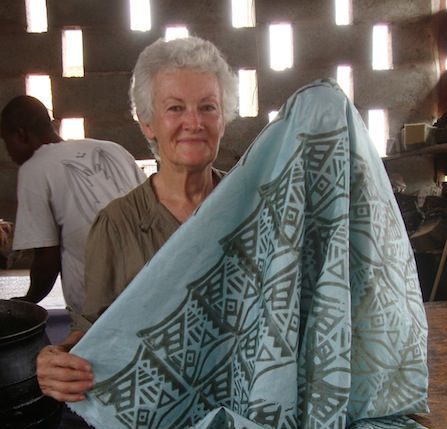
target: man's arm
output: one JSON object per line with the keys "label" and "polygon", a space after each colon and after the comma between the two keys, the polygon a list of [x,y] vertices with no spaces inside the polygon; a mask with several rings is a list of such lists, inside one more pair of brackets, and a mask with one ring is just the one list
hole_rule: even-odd
{"label": "man's arm", "polygon": [[34,255],[30,275],[30,286],[26,295],[20,299],[36,303],[40,301],[47,296],[52,289],[56,279],[61,269],[60,248],[59,246],[54,246],[34,249]]}

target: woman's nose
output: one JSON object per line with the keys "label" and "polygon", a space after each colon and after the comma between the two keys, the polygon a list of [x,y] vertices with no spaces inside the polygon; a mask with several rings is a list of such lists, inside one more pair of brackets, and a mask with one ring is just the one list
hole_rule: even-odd
{"label": "woman's nose", "polygon": [[184,125],[186,129],[194,131],[198,130],[203,129],[202,116],[200,112],[194,109],[193,109],[185,111]]}

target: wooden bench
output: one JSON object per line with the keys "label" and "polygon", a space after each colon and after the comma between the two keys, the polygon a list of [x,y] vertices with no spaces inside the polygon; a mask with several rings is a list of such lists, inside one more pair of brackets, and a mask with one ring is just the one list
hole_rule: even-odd
{"label": "wooden bench", "polygon": [[427,302],[425,305],[429,329],[428,340],[428,355],[429,377],[429,397],[428,401],[430,410],[430,414],[419,414],[410,416],[415,420],[430,429],[447,429],[447,301]]}

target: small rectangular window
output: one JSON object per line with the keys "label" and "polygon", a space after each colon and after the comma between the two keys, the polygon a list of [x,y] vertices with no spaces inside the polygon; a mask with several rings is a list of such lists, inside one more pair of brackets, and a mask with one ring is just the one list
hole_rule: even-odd
{"label": "small rectangular window", "polygon": [[34,97],[40,100],[47,108],[51,119],[53,119],[53,106],[52,97],[51,80],[49,75],[41,75],[31,74],[26,76],[26,94]]}
{"label": "small rectangular window", "polygon": [[27,32],[32,33],[38,33],[47,32],[48,29],[47,14],[46,0],[26,0],[25,4],[26,10],[27,28]]}
{"label": "small rectangular window", "polygon": [[258,114],[258,93],[257,74],[255,70],[240,69],[238,75],[239,73],[239,115],[242,117],[256,117]]}
{"label": "small rectangular window", "polygon": [[336,25],[342,26],[347,25],[352,25],[352,0],[335,0],[335,19]]}
{"label": "small rectangular window", "polygon": [[142,160],[136,160],[137,165],[141,168],[146,175],[148,177],[157,172],[158,169],[156,160],[154,159],[146,159]]}
{"label": "small rectangular window", "polygon": [[293,67],[293,36],[291,24],[285,23],[281,23],[279,24],[273,24],[269,26],[270,54],[270,66],[273,70],[280,71]]}
{"label": "small rectangular window", "polygon": [[368,111],[368,128],[370,137],[380,156],[382,157],[386,156],[386,143],[388,139],[389,135],[389,129],[387,113],[385,110],[379,109],[373,109]]}
{"label": "small rectangular window", "polygon": [[173,26],[171,27],[167,27],[165,33],[165,40],[167,41],[179,38],[185,38],[189,36],[189,32],[186,26]]}
{"label": "small rectangular window", "polygon": [[341,65],[337,67],[337,82],[338,84],[350,100],[353,101],[353,80],[352,67],[348,65]]}
{"label": "small rectangular window", "polygon": [[151,17],[150,0],[130,0],[130,26],[131,30],[136,31],[149,31],[151,28]]}
{"label": "small rectangular window", "polygon": [[388,25],[382,24],[373,26],[373,42],[372,51],[373,55],[372,62],[372,68],[375,70],[388,70],[392,68],[392,61],[391,34]]}
{"label": "small rectangular window", "polygon": [[271,110],[268,114],[269,122],[272,122],[276,117],[278,115],[278,111],[276,110],[272,111]]}
{"label": "small rectangular window", "polygon": [[64,118],[61,122],[60,129],[60,133],[61,137],[65,140],[72,139],[81,139],[85,138],[84,123],[84,118]]}
{"label": "small rectangular window", "polygon": [[235,28],[246,28],[255,27],[255,4],[254,0],[232,0],[232,26]]}
{"label": "small rectangular window", "polygon": [[62,42],[63,74],[64,77],[84,77],[83,49],[83,39],[82,30],[78,29],[67,29],[62,31]]}

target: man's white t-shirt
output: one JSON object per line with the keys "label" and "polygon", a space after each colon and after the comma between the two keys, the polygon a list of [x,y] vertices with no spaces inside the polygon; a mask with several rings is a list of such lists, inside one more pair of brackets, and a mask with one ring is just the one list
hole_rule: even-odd
{"label": "man's white t-shirt", "polygon": [[84,255],[86,239],[91,225],[98,211],[107,205],[112,199],[125,194],[147,178],[137,165],[132,155],[117,143],[91,139],[65,141],[58,143],[44,144],[20,167],[18,175],[18,204],[13,245],[13,250],[60,246],[62,267],[61,274],[64,297],[67,305],[76,311],[80,311],[84,298]]}

